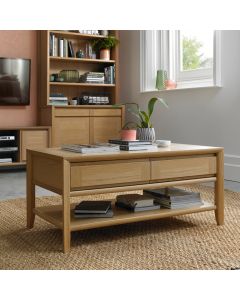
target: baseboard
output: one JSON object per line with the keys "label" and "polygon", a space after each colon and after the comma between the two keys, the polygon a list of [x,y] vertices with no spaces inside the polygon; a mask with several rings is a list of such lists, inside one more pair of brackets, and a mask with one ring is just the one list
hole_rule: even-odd
{"label": "baseboard", "polygon": [[227,180],[237,181],[240,182],[240,156],[236,155],[226,154],[224,156],[224,178]]}

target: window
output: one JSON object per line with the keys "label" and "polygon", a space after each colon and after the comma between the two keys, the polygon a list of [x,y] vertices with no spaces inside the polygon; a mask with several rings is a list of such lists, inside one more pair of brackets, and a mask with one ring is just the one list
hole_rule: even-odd
{"label": "window", "polygon": [[220,33],[217,31],[204,31],[198,32],[190,30],[186,30],[176,31],[173,30],[169,31],[141,31],[141,92],[157,90],[155,88],[156,73],[158,69],[167,70],[168,78],[176,82],[179,89],[184,88],[188,88],[214,86],[220,86],[220,67],[219,63],[220,51]]}

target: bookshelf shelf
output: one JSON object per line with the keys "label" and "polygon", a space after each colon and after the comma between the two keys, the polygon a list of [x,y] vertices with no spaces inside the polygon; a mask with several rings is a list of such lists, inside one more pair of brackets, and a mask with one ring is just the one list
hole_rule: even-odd
{"label": "bookshelf shelf", "polygon": [[[89,229],[93,228],[110,226],[119,224],[123,224],[142,221],[176,216],[181,215],[206,211],[215,210],[216,206],[212,204],[206,202],[202,205],[198,207],[194,207],[181,209],[162,209],[149,211],[137,212],[134,213],[127,210],[126,209],[116,208],[113,199],[113,203],[112,208],[115,215],[111,218],[96,218],[78,219],[74,217],[73,209],[76,204],[71,204],[71,215],[70,230],[73,231]],[[42,218],[56,226],[61,229],[63,228],[62,211],[62,205],[55,205],[49,206],[39,207],[35,209],[35,213]]]}
{"label": "bookshelf shelf", "polygon": [[115,84],[98,84],[84,83],[80,83],[64,82],[50,82],[50,85],[55,86],[72,86],[93,87],[115,87]]}
{"label": "bookshelf shelf", "polygon": [[106,38],[106,36],[100,35],[84,34],[72,32],[64,31],[58,31],[52,30],[49,32],[56,34],[58,36],[59,36],[67,38],[72,38],[76,39],[76,38],[84,40],[93,39],[100,38],[98,39]]}
{"label": "bookshelf shelf", "polygon": [[50,60],[53,61],[63,61],[70,62],[87,63],[98,63],[109,64],[113,64],[117,61],[113,60],[107,60],[95,59],[79,58],[63,57],[50,56]]}

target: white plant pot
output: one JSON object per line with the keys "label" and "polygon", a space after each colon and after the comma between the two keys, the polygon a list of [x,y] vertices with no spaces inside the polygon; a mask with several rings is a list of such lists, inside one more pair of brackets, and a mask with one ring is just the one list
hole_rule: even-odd
{"label": "white plant pot", "polygon": [[137,139],[140,140],[150,141],[154,142],[155,140],[155,132],[154,128],[137,128]]}

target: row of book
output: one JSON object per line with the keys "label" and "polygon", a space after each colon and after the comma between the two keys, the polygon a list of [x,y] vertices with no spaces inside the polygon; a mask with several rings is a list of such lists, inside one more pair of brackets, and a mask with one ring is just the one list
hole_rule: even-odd
{"label": "row of book", "polygon": [[[168,188],[163,188],[155,190],[144,190],[143,195],[139,194],[132,194],[118,195],[116,198],[115,206],[119,208],[125,209],[131,212],[138,212],[145,211],[158,210],[162,208],[173,209],[183,209],[202,206],[203,202],[200,196],[200,193],[187,191],[186,190],[173,187]],[[82,201],[75,206],[74,213],[75,218],[106,218],[113,217],[112,203],[110,200],[106,201]]]}
{"label": "row of book", "polygon": [[73,47],[72,42],[64,38],[58,37],[52,33],[50,33],[49,40],[49,54],[50,56],[65,57],[75,57],[75,55]]}
{"label": "row of book", "polygon": [[115,65],[111,66],[109,66],[104,68],[104,73],[105,83],[108,84],[114,84],[115,82]]}

